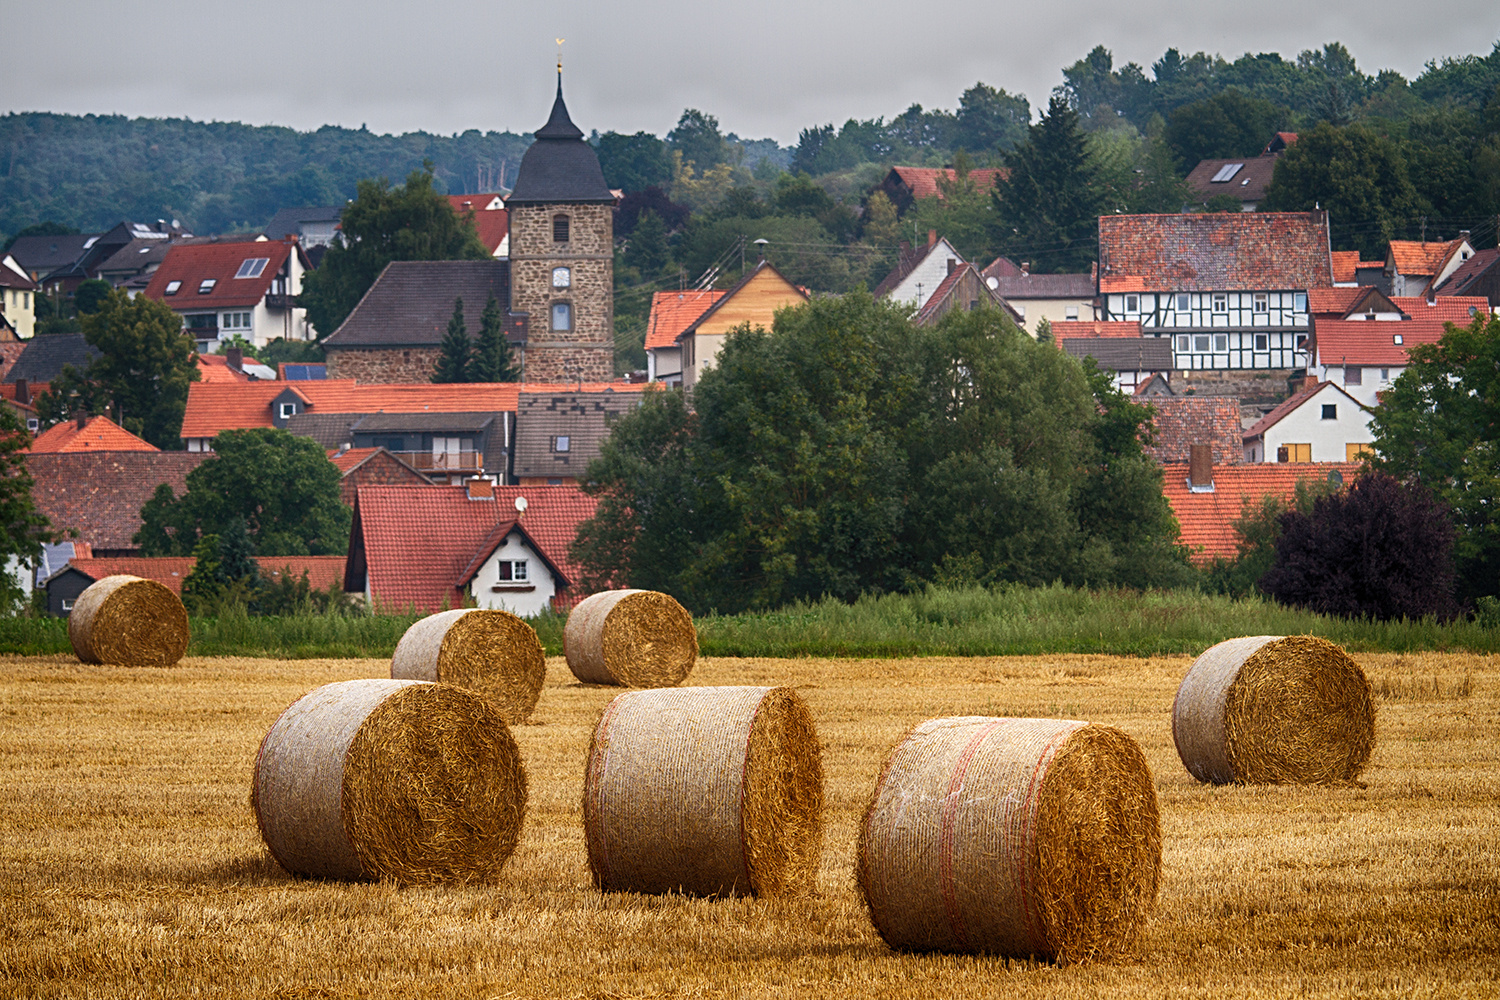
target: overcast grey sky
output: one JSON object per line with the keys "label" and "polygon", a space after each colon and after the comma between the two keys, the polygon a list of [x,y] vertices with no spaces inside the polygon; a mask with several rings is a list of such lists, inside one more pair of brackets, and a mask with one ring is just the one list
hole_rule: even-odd
{"label": "overcast grey sky", "polygon": [[304,130],[334,124],[385,132],[537,129],[550,108],[557,37],[564,37],[565,90],[574,119],[584,130],[666,133],[686,106],[717,116],[724,131],[793,144],[803,126],[897,114],[912,103],[953,109],[961,92],[977,80],[1029,97],[1035,111],[1061,79],[1060,71],[1101,43],[1113,51],[1117,66],[1133,60],[1148,68],[1167,47],[1212,53],[1279,52],[1285,59],[1335,40],[1345,43],[1366,73],[1392,67],[1412,79],[1431,58],[1489,53],[1500,34],[1500,2],[1459,0],[1429,8],[1403,0],[1367,0],[1361,4],[1268,0],[1255,4],[1160,0],[1146,4],[1068,0],[982,5],[925,5],[889,0],[715,4],[666,0],[643,4],[564,0],[549,3],[365,0],[361,3],[250,4],[220,0],[64,0],[24,4],[6,2],[6,57],[0,61],[0,110],[102,113],[285,125]]}

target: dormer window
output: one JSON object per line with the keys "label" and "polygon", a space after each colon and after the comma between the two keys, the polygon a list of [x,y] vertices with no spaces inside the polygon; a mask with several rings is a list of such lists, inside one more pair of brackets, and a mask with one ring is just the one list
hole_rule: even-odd
{"label": "dormer window", "polygon": [[167,296],[175,295],[180,290],[182,283],[180,280],[173,280],[168,282],[163,292]]}
{"label": "dormer window", "polygon": [[297,414],[297,404],[294,402],[284,402],[279,404],[279,415],[280,419],[285,420],[289,419]]}
{"label": "dormer window", "polygon": [[553,238],[554,242],[564,243],[569,241],[569,216],[562,214],[554,216],[553,223]]}
{"label": "dormer window", "polygon": [[269,258],[252,258],[243,261],[235,275],[236,279],[251,279],[260,277],[269,262]]}
{"label": "dormer window", "polygon": [[198,294],[207,294],[213,291],[216,284],[217,279],[211,278],[204,278],[200,283],[198,290]]}

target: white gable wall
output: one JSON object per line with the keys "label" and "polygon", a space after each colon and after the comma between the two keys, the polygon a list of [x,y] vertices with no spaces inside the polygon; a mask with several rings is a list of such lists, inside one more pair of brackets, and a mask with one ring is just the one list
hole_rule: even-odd
{"label": "white gable wall", "polygon": [[[1276,462],[1279,447],[1293,444],[1310,444],[1312,462],[1343,462],[1349,460],[1347,445],[1370,444],[1374,439],[1369,426],[1372,414],[1334,386],[1325,386],[1265,431],[1260,439],[1247,439],[1244,446],[1246,463]],[[1333,406],[1333,418],[1323,417],[1323,406]]]}
{"label": "white gable wall", "polygon": [[[557,589],[557,581],[541,558],[524,541],[519,533],[512,532],[483,565],[470,583],[470,594],[480,608],[505,610],[523,617],[534,616],[549,608]],[[500,563],[525,562],[527,581],[501,580]]]}
{"label": "white gable wall", "polygon": [[921,308],[948,276],[950,269],[948,261],[953,260],[955,268],[967,262],[945,238],[937,241],[918,266],[886,295],[889,300]]}

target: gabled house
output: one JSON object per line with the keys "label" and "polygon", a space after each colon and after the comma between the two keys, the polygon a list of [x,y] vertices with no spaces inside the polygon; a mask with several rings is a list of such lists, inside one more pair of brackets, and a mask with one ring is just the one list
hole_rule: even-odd
{"label": "gabled house", "polygon": [[984,269],[987,283],[993,292],[1008,303],[1024,328],[1035,338],[1041,321],[1045,319],[1049,325],[1072,321],[1089,322],[1100,318],[1096,304],[1096,275],[1080,273],[1048,274],[1030,274],[1029,263],[1024,263],[1011,275],[1005,258],[999,258]]}
{"label": "gabled house", "polygon": [[31,338],[27,341],[23,350],[4,376],[4,383],[18,385],[24,382],[33,398],[46,390],[49,384],[60,375],[66,366],[82,374],[94,359],[102,356],[102,352],[88,344],[83,333],[65,333]]}
{"label": "gabled house", "polygon": [[589,463],[598,456],[601,444],[610,435],[614,422],[641,404],[641,393],[624,394],[606,390],[602,392],[521,392],[518,398],[513,473],[520,486],[579,484]]}
{"label": "gabled house", "polygon": [[[502,260],[484,261],[396,261],[388,264],[342,324],[323,341],[329,380],[356,378],[363,384],[405,384],[431,381],[440,354],[442,341],[458,300],[462,299],[465,323],[472,340],[478,338],[482,313],[493,296],[504,314],[510,309],[510,262]],[[506,333],[517,368],[525,369],[526,326],[508,315]]]}
{"label": "gabled house", "polygon": [[471,603],[482,608],[501,608],[523,616],[570,607],[584,596],[576,585],[580,575],[567,554],[580,524],[594,513],[595,501],[573,486],[497,486],[483,479],[456,486],[361,486],[358,491],[345,574],[345,591],[362,594],[368,606],[394,610],[414,609],[430,613]]}
{"label": "gabled house", "polygon": [[654,293],[648,319],[645,345],[648,361],[648,380],[674,386],[682,385],[682,349],[676,338],[710,307],[726,294],[727,289],[695,289]]}
{"label": "gabled house", "polygon": [[683,387],[689,391],[717,356],[728,334],[742,325],[771,330],[776,311],[808,302],[808,294],[790,281],[766,260],[762,260],[735,285],[729,289],[684,329],[677,339],[682,351]]}
{"label": "gabled house", "polygon": [[1149,402],[1154,411],[1152,443],[1144,445],[1145,452],[1160,464],[1183,463],[1190,461],[1192,444],[1207,444],[1213,466],[1232,465],[1244,461],[1242,420],[1238,399],[1226,397],[1174,395],[1164,380],[1160,384],[1164,391],[1154,394],[1143,384],[1144,393],[1138,391],[1135,402]]}
{"label": "gabled house", "polygon": [[1392,296],[1424,296],[1448,279],[1475,253],[1467,232],[1462,232],[1454,241],[1428,242],[1393,240],[1389,242],[1384,273]]}
{"label": "gabled house", "polygon": [[[1133,394],[1137,388],[1155,375],[1169,373],[1172,368],[1172,353],[1169,344],[1159,338],[1105,336],[1097,335],[1089,336],[1063,336],[1056,341],[1059,347],[1072,356],[1080,358],[1092,358],[1101,370],[1112,372],[1114,387],[1127,394]],[[1096,324],[1070,324],[1066,322],[1059,324],[1067,334],[1069,325],[1092,326]],[[1129,324],[1097,324],[1098,326],[1125,326]]]}
{"label": "gabled house", "polygon": [[354,507],[358,487],[377,485],[428,485],[430,480],[406,462],[381,447],[341,448],[329,455],[330,461],[339,469],[342,476],[340,486],[341,499],[347,506]]}
{"label": "gabled house", "polygon": [[509,255],[509,235],[508,214],[505,208],[502,195],[495,193],[450,195],[446,197],[457,215],[470,217],[481,242],[495,259],[507,259]]}
{"label": "gabled house", "polygon": [[949,273],[918,309],[913,321],[919,326],[932,326],[951,310],[972,311],[982,307],[1003,309],[1016,324],[1020,325],[1020,317],[1007,303],[990,288],[977,268],[968,263],[958,263],[951,267]]}
{"label": "gabled house", "polygon": [[177,497],[186,492],[186,474],[213,456],[181,452],[84,450],[80,451],[26,455],[26,466],[34,481],[32,492],[37,508],[48,517],[55,530],[76,532],[77,540],[91,544],[94,555],[102,557],[137,555],[140,547],[132,538],[142,525],[140,511],[161,484],[166,484]]}
{"label": "gabled house", "polygon": [[343,205],[311,206],[279,209],[264,229],[265,238],[272,241],[282,241],[291,236],[296,236],[298,244],[308,251],[330,245],[340,230]]}
{"label": "gabled house", "polygon": [[1246,504],[1257,505],[1264,496],[1274,496],[1288,502],[1294,498],[1298,480],[1325,481],[1341,485],[1352,481],[1362,468],[1359,463],[1268,463],[1221,465],[1211,462],[1206,445],[1199,447],[1195,461],[1166,463],[1163,467],[1163,491],[1180,526],[1179,542],[1188,548],[1191,561],[1202,566],[1216,558],[1234,558],[1238,553],[1239,540],[1232,524],[1244,515]]}
{"label": "gabled house", "polygon": [[1401,321],[1416,319],[1431,319],[1465,325],[1488,308],[1483,296],[1389,296],[1373,286],[1361,286],[1316,290],[1309,292],[1309,304],[1315,341],[1319,324],[1336,320]]}
{"label": "gabled house", "polygon": [[259,241],[174,245],[151,277],[143,295],[166,304],[182,318],[183,325],[196,342],[200,354],[215,353],[221,343],[238,336],[260,348],[278,338],[301,342],[315,338],[304,309],[294,304],[310,262],[300,245],[290,238],[284,241]]}
{"label": "gabled house", "polygon": [[1485,297],[1491,312],[1500,311],[1500,247],[1477,251],[1439,283],[1436,289],[1436,297]]}
{"label": "gabled house", "polygon": [[1185,212],[1200,208],[1216,196],[1228,195],[1240,202],[1240,211],[1254,213],[1263,199],[1273,177],[1275,164],[1290,145],[1296,143],[1297,133],[1277,132],[1258,156],[1201,160],[1187,175],[1186,184],[1192,195],[1192,201],[1183,207]]}
{"label": "gabled house", "polygon": [[1331,251],[1331,262],[1333,282],[1335,288],[1371,286],[1388,293],[1389,289],[1384,280],[1385,261],[1381,260],[1369,261],[1362,260],[1359,251]]}
{"label": "gabled house", "polygon": [[122,428],[105,416],[91,416],[80,412],[75,418],[54,425],[37,436],[26,450],[32,455],[77,452],[160,452],[156,447]]}
{"label": "gabled house", "polygon": [[40,286],[28,276],[12,255],[6,254],[0,261],[0,323],[9,328],[17,340],[28,340],[35,334],[35,298]]}
{"label": "gabled house", "polygon": [[931,230],[925,245],[914,248],[903,241],[901,245],[896,266],[873,290],[874,297],[921,308],[953,270],[965,262],[962,256],[945,238],[939,238],[936,231]]}
{"label": "gabled house", "polygon": [[1342,389],[1330,382],[1320,382],[1302,388],[1243,433],[1244,462],[1253,463],[1278,462],[1357,462],[1370,450],[1374,438],[1370,429],[1371,411]]}
{"label": "gabled house", "polygon": [[1307,340],[1311,332],[1308,290],[1332,287],[1327,213],[1252,213],[1110,215],[1099,218],[1099,290],[1104,320],[1140,320],[1144,335],[1165,338],[1172,344],[1175,370],[1292,370],[1307,364]]}
{"label": "gabled house", "polygon": [[1388,389],[1406,366],[1410,349],[1419,344],[1437,343],[1446,330],[1446,321],[1436,317],[1392,322],[1371,321],[1360,319],[1318,322],[1315,354],[1307,373],[1321,382],[1334,382],[1362,405],[1373,408],[1379,405],[1379,394]]}
{"label": "gabled house", "polygon": [[99,267],[124,247],[136,240],[168,240],[178,236],[187,236],[173,219],[171,225],[160,219],[155,227],[123,221],[104,233],[82,236],[55,236],[25,237],[17,240],[11,251],[30,276],[49,292],[71,293],[85,280],[99,277]]}
{"label": "gabled house", "polygon": [[67,269],[83,257],[96,242],[101,234],[72,234],[68,235],[46,235],[17,237],[9,252],[29,278],[40,285],[42,278],[56,271]]}
{"label": "gabled house", "polygon": [[[878,186],[878,190],[884,192],[900,214],[904,214],[915,201],[931,197],[944,198],[940,179],[950,184],[957,182],[957,172],[955,168],[937,168],[892,166]],[[969,171],[968,178],[978,192],[987,192],[993,188],[997,177],[1006,174],[1002,168],[974,168]]]}

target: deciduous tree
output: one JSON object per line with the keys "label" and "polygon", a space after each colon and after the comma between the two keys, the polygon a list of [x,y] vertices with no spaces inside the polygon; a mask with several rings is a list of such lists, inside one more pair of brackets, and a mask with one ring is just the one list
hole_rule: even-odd
{"label": "deciduous tree", "polygon": [[[13,559],[28,568],[41,551],[41,545],[56,538],[47,517],[38,510],[32,495],[33,480],[25,466],[24,453],[32,439],[10,405],[0,403],[0,565]],[[24,596],[12,576],[0,566],[0,608],[11,609]]]}

